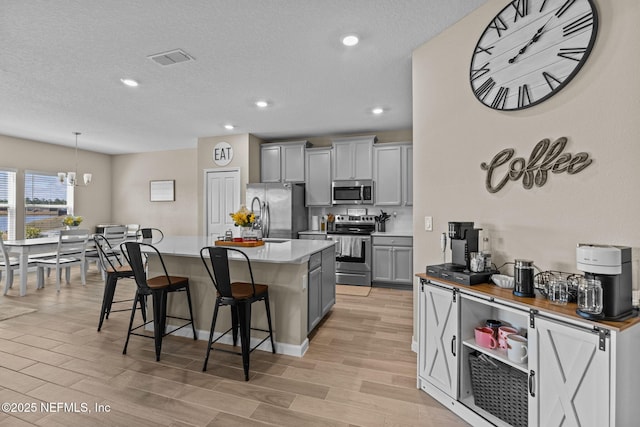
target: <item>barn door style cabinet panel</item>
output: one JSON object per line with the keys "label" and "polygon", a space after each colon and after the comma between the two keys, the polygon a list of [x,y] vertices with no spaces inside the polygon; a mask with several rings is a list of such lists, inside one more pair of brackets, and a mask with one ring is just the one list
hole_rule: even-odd
{"label": "barn door style cabinet panel", "polygon": [[[418,273],[420,280],[418,311],[418,387],[474,426],[498,426],[521,425],[546,427],[551,426],[626,426],[639,425],[640,405],[629,403],[640,391],[640,371],[637,367],[637,356],[640,352],[640,319],[634,318],[621,322],[593,322],[581,318],[575,313],[576,305],[554,306],[543,298],[519,298],[513,296],[511,290],[488,284],[464,286]],[[516,362],[509,359],[505,350],[481,347],[475,341],[474,328],[485,324],[488,319],[498,320],[515,328],[528,339],[528,359]]]}
{"label": "barn door style cabinet panel", "polygon": [[419,323],[423,326],[420,331],[418,366],[419,379],[438,389],[442,393],[452,399],[456,399],[458,391],[458,337],[458,305],[456,290],[435,286],[428,286],[422,283],[419,295]]}

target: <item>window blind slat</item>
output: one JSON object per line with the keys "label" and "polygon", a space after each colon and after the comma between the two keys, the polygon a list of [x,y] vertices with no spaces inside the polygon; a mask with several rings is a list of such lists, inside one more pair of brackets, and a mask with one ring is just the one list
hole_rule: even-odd
{"label": "window blind slat", "polygon": [[62,220],[68,213],[73,212],[68,202],[68,197],[67,186],[59,182],[57,175],[53,174],[26,172],[25,175],[25,238],[33,238],[48,234],[52,231],[63,229]]}

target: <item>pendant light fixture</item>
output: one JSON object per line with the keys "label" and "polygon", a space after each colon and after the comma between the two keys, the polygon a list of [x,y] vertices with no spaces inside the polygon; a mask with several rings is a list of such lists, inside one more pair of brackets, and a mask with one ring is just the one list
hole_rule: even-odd
{"label": "pendant light fixture", "polygon": [[86,186],[91,183],[92,177],[92,173],[87,173],[83,174],[83,180],[84,184],[80,184],[77,180],[78,160],[78,136],[82,134],[79,132],[72,132],[75,136],[75,170],[67,172],[58,172],[58,178],[60,183],[65,183],[69,186]]}

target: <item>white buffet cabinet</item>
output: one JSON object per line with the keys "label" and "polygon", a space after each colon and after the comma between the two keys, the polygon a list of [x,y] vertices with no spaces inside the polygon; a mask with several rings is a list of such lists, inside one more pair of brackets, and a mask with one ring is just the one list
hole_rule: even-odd
{"label": "white buffet cabinet", "polygon": [[[474,426],[511,425],[498,417],[477,405],[472,385],[470,359],[473,355],[486,354],[488,361],[522,378],[522,390],[513,392],[503,404],[513,410],[518,400],[524,402],[524,423],[518,425],[549,427],[554,426],[629,426],[640,425],[640,405],[634,403],[640,390],[640,371],[637,360],[640,349],[640,321],[636,318],[621,322],[593,322],[585,320],[575,314],[576,305],[554,306],[542,297],[522,298],[513,296],[511,290],[488,284],[465,286],[419,274],[420,280],[418,311],[418,387]],[[506,350],[492,350],[475,345],[474,326],[483,326],[487,319],[496,319],[509,324],[528,337],[529,360],[520,365],[507,359]]]}

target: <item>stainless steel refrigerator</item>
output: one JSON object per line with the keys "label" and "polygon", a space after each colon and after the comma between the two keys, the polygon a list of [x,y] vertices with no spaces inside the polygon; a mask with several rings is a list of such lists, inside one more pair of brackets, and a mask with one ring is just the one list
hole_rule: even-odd
{"label": "stainless steel refrigerator", "polygon": [[308,214],[305,205],[305,189],[304,184],[292,183],[248,183],[246,189],[246,207],[255,213],[258,226],[262,228],[263,238],[275,238],[298,239],[298,232],[308,229]]}

